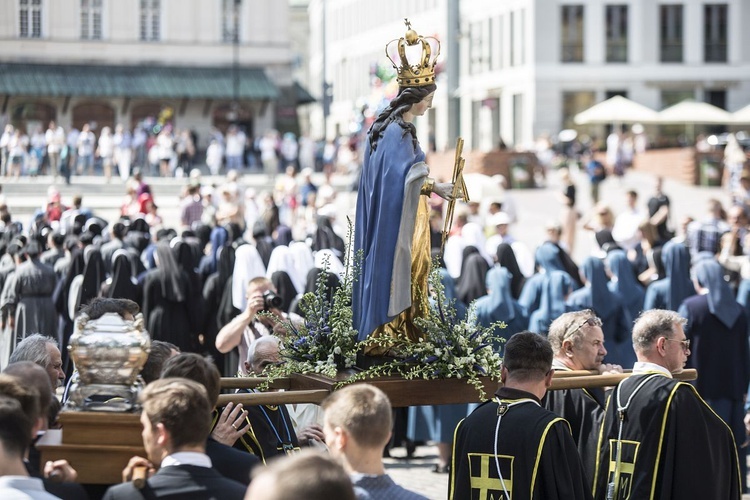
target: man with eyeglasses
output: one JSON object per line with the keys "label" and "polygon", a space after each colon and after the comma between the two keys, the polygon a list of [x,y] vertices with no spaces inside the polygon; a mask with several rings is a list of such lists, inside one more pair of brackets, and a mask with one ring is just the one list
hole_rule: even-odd
{"label": "man with eyeglasses", "polygon": [[690,353],[690,343],[684,332],[686,320],[673,311],[653,309],[643,312],[635,323],[632,337],[637,359],[632,376],[622,381],[610,396],[601,430],[594,483],[594,498],[614,500],[649,498],[668,499],[702,498],[723,499],[740,499],[741,495],[738,459],[731,430],[706,404],[692,385],[672,379],[672,373],[682,370]]}
{"label": "man with eyeglasses", "polygon": [[[595,370],[601,374],[622,373],[622,366],[602,363],[608,351],[604,348],[604,335],[602,329],[602,322],[591,309],[563,314],[551,324],[548,336],[554,355],[552,366],[556,371]],[[601,388],[581,388],[549,391],[542,402],[545,407],[568,421],[582,461],[589,486],[593,485],[599,429],[604,416],[605,394]]]}

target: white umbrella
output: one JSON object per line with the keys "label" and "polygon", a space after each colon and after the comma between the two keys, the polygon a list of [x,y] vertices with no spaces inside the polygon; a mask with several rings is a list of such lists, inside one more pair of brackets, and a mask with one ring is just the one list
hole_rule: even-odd
{"label": "white umbrella", "polygon": [[591,124],[614,124],[627,123],[650,122],[657,118],[657,112],[643,105],[621,96],[615,96],[597,104],[588,109],[577,114],[574,118],[575,123],[580,125]]}
{"label": "white umbrella", "polygon": [[734,123],[746,124],[750,122],[750,105],[748,105],[737,111],[732,114],[732,119]]}
{"label": "white umbrella", "polygon": [[665,109],[658,113],[658,117],[655,123],[662,124],[728,124],[732,122],[732,116],[729,112],[705,102],[699,102],[688,99]]}

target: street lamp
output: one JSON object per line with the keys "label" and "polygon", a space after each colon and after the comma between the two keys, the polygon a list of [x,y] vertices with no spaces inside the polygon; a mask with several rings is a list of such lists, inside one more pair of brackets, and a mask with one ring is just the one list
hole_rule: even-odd
{"label": "street lamp", "polygon": [[239,16],[241,5],[241,0],[233,0],[232,11],[232,31],[233,53],[233,99],[230,106],[230,110],[227,114],[227,121],[234,122],[238,119],[239,113],[239,88],[240,84],[239,65]]}

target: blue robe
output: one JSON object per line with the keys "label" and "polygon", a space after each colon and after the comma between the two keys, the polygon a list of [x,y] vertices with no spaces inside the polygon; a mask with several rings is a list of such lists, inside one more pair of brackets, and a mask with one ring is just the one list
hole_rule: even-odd
{"label": "blue robe", "polygon": [[629,313],[632,320],[636,320],[643,308],[645,293],[643,286],[637,281],[634,270],[624,251],[620,250],[614,250],[607,254],[606,261],[610,271],[617,279],[612,281],[608,284],[609,290],[618,296]]}
{"label": "blue robe", "polygon": [[684,299],[694,294],[695,290],[690,278],[690,256],[688,248],[682,243],[670,242],[663,246],[662,257],[667,277],[653,283],[646,289],[643,310],[658,309],[665,309],[676,311]]}
{"label": "blue robe", "polygon": [[[502,321],[506,323],[507,327],[493,332],[507,341],[512,335],[524,330],[528,324],[528,315],[526,311],[511,295],[511,274],[505,267],[495,266],[487,273],[486,282],[486,288],[490,291],[489,295],[477,299],[475,305],[477,322],[484,327],[489,327],[493,322]],[[499,341],[494,347],[500,347]]]}
{"label": "blue robe", "polygon": [[428,172],[427,166],[423,163],[425,156],[419,147],[414,149],[411,135],[398,124],[392,122],[387,127],[374,152],[368,141],[365,150],[364,161],[358,194],[355,224],[354,247],[355,255],[362,250],[361,274],[353,286],[352,306],[353,310],[353,325],[358,331],[358,340],[364,340],[378,327],[389,322],[400,313],[411,306],[411,247],[416,213],[421,187]]}
{"label": "blue robe", "polygon": [[573,280],[567,272],[555,270],[551,272],[536,274],[526,282],[518,302],[522,308],[529,312],[529,319],[528,330],[544,335],[548,332],[550,324],[558,317],[568,311],[565,302],[565,298],[570,292],[573,286]]}

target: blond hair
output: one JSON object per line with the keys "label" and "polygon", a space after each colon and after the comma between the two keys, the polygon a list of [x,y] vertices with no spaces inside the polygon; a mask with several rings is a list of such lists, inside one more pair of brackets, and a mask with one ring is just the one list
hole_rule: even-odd
{"label": "blond hair", "polygon": [[162,423],[170,435],[173,449],[178,449],[187,445],[200,445],[204,446],[210,432],[212,407],[210,406],[206,389],[201,385],[194,381],[182,378],[166,378],[157,380],[147,385],[139,397],[144,411],[152,426]]}
{"label": "blond hair", "polygon": [[391,404],[385,393],[376,387],[368,384],[356,384],[336,391],[323,402],[322,406],[325,411],[325,418],[332,428],[340,427],[350,435],[358,445],[368,448],[383,447],[390,437],[392,424]]}

